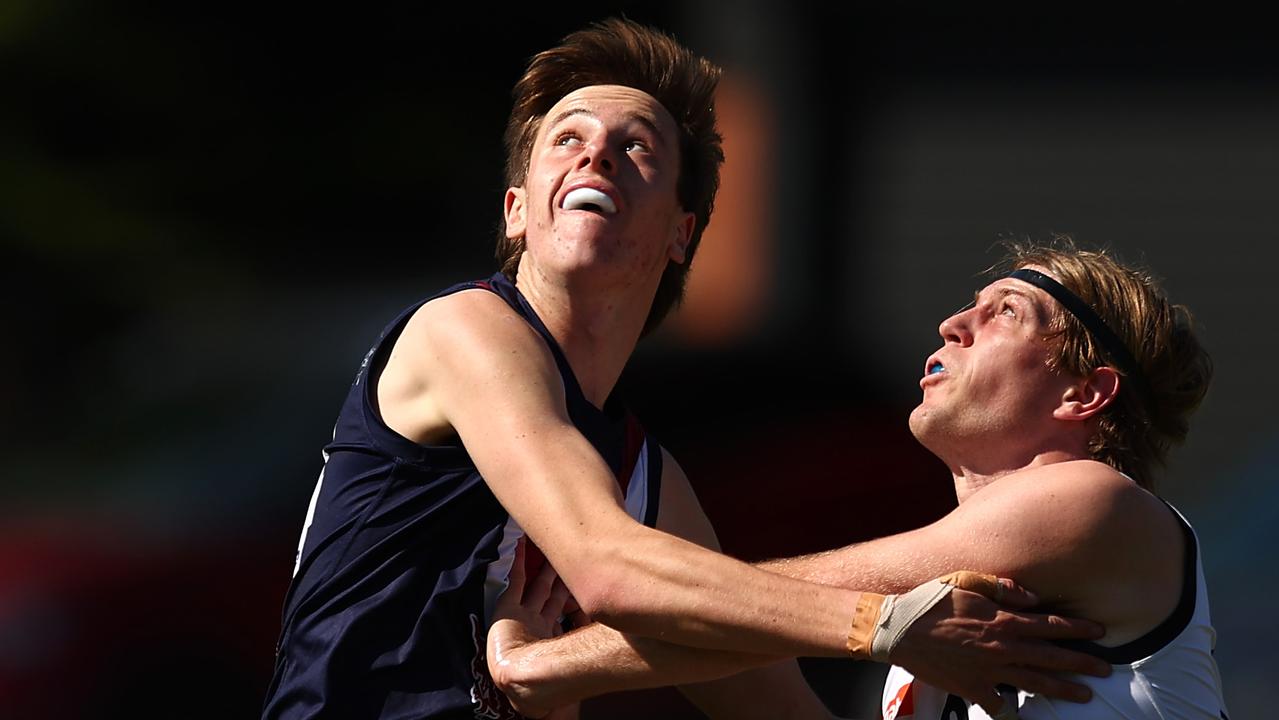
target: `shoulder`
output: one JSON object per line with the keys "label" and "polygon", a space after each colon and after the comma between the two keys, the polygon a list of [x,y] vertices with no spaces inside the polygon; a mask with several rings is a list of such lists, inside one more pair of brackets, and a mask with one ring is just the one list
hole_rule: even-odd
{"label": "shoulder", "polygon": [[499,363],[515,354],[527,362],[530,358],[554,363],[549,350],[535,330],[498,295],[482,288],[469,288],[430,300],[417,309],[407,323],[394,351],[407,359],[429,366],[441,361],[448,365],[458,362],[469,364]]}
{"label": "shoulder", "polygon": [[1001,478],[975,493],[961,507],[968,506],[969,510],[989,509],[1003,511],[1013,508],[1033,516],[1051,516],[1061,522],[1063,510],[1069,510],[1072,520],[1088,525],[1104,521],[1115,513],[1161,510],[1163,502],[1127,477],[1104,463],[1091,460],[1075,460],[1028,468]]}
{"label": "shoulder", "polygon": [[552,352],[539,334],[500,297],[484,288],[462,290],[430,300],[415,311],[392,347],[377,386],[381,412],[394,429],[410,438],[427,437],[442,427],[455,427],[458,412],[480,412],[531,398],[545,399],[555,407],[562,403],[562,383]]}
{"label": "shoulder", "polygon": [[1008,557],[1016,560],[1014,566],[1049,568],[1094,557],[1119,561],[1123,555],[1138,551],[1144,543],[1130,541],[1135,537],[1162,536],[1172,518],[1162,501],[1107,465],[1089,460],[1054,463],[1023,470],[1004,476],[971,495],[942,521],[947,533],[981,532],[988,542],[1000,546]]}
{"label": "shoulder", "polygon": [[960,505],[960,511],[971,513],[967,524],[1002,545],[1025,573],[1017,578],[1057,605],[1083,612],[1118,632],[1134,622],[1132,608],[1141,606],[1140,597],[1165,597],[1175,585],[1178,554],[1167,552],[1180,544],[1180,529],[1171,511],[1160,499],[1110,467],[1094,461],[1071,461],[1028,469],[999,479],[976,493]]}
{"label": "shoulder", "polygon": [[421,305],[413,315],[406,329],[427,333],[445,333],[492,332],[508,325],[520,326],[531,331],[527,324],[501,297],[486,289],[477,287],[465,289],[435,298]]}

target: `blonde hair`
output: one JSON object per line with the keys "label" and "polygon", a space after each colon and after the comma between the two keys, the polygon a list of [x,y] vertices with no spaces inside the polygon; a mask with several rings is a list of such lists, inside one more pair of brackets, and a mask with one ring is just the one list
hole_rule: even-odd
{"label": "blonde hair", "polygon": [[[1213,372],[1212,360],[1195,335],[1192,315],[1185,306],[1170,303],[1156,279],[1148,271],[1126,266],[1105,250],[1080,250],[1069,235],[1057,235],[1048,244],[1016,239],[1005,243],[1006,257],[995,269],[1005,272],[1033,265],[1045,269],[1052,277],[1092,308],[1131,353],[1145,382],[1146,393],[1137,392],[1141,378],[1121,377],[1119,395],[1099,417],[1098,428],[1089,445],[1090,456],[1134,478],[1143,488],[1154,489],[1154,468],[1165,464],[1170,447],[1183,443],[1189,431],[1189,417],[1201,403],[1210,385]],[[1053,369],[1082,377],[1105,365],[1125,374],[1077,318],[1060,306],[1054,314],[1052,334],[1060,339],[1052,363]]]}

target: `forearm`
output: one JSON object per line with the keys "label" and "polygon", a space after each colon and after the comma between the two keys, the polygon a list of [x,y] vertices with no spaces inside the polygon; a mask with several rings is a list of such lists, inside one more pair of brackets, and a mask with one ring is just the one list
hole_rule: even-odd
{"label": "forearm", "polygon": [[766,560],[754,564],[760,569],[816,584],[887,594],[904,592],[928,580],[957,569],[970,569],[996,573],[1001,569],[975,565],[971,557],[953,556],[936,550],[926,553],[914,552],[904,538],[909,538],[906,534],[797,557]]}
{"label": "forearm", "polygon": [[[601,624],[595,623],[556,638],[519,644],[499,642],[494,649],[501,657],[494,665],[494,678],[498,685],[519,707],[543,710],[558,707],[610,692],[706,682],[775,663],[781,659],[770,656],[695,648],[622,633]],[[707,696],[709,691],[703,687],[692,690],[694,695]],[[499,634],[508,629],[495,624],[493,632]]]}
{"label": "forearm", "polygon": [[[771,559],[753,563],[757,568],[796,579],[818,584],[840,587],[849,586],[846,564],[840,554],[844,548],[795,557]],[[876,588],[867,586],[867,590],[880,591]]]}
{"label": "forearm", "polygon": [[845,653],[845,642],[860,593],[844,588],[816,585],[764,571],[665,532],[643,526],[625,513],[618,490],[600,456],[574,431],[542,428],[535,446],[520,440],[504,445],[509,455],[481,463],[481,453],[473,453],[478,466],[497,497],[546,556],[583,609],[596,620],[625,633],[657,638],[681,645],[781,656],[839,656]]}
{"label": "forearm", "polygon": [[[604,568],[585,580],[596,594],[582,604],[593,618],[624,633],[664,640],[675,644],[780,657],[845,655],[849,627],[860,593],[849,589],[811,584],[759,569],[663,533],[642,528],[618,542],[601,544],[595,568]],[[581,603],[583,598],[566,572],[563,577]]]}

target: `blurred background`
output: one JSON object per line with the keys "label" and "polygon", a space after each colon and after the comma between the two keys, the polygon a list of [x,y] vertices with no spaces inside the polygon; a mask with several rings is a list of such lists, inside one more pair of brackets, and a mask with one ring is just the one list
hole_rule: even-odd
{"label": "blurred background", "polygon": [[[0,718],[161,718],[256,717],[267,681],[295,544],[336,413],[367,347],[396,311],[448,284],[489,274],[501,198],[502,134],[512,86],[528,57],[591,20],[621,13],[665,28],[728,69],[719,102],[728,161],[715,217],[699,251],[684,309],[642,347],[621,383],[640,415],[683,462],[728,552],[748,560],[824,549],[924,524],[954,506],[949,475],[906,431],[924,357],[939,345],[936,323],[971,297],[1001,238],[1065,233],[1155,269],[1173,298],[1193,308],[1217,366],[1216,384],[1162,481],[1162,491],[1198,527],[1219,638],[1217,655],[1233,717],[1265,717],[1276,705],[1275,547],[1279,546],[1279,421],[1265,367],[1279,354],[1270,277],[1279,254],[1274,209],[1279,170],[1279,59],[1266,23],[1245,16],[1137,15],[1059,7],[1026,12],[919,5],[873,10],[760,2],[610,2],[570,7],[489,4],[350,6],[8,0],[0,6],[0,298],[8,348],[0,362]],[[882,668],[850,662],[803,660],[809,678],[836,712],[874,713]],[[697,717],[673,691],[596,701],[591,717]]]}

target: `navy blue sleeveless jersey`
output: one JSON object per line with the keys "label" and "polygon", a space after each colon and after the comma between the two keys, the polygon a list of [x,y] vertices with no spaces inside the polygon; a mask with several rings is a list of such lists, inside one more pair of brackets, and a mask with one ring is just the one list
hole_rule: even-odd
{"label": "navy blue sleeveless jersey", "polygon": [[[340,413],[307,516],[285,605],[274,673],[262,715],[271,720],[322,719],[519,718],[489,679],[483,650],[494,598],[504,588],[517,540],[524,534],[491,492],[459,441],[437,446],[420,446],[390,429],[380,418],[374,396],[377,375],[406,322],[426,300],[409,307],[388,325],[364,359]],[[648,526],[655,524],[660,489],[661,451],[630,413],[611,397],[602,411],[586,400],[557,343],[512,283],[499,273],[484,281],[456,285],[433,297],[477,287],[499,295],[543,337],[558,364],[570,419],[612,468],[622,487],[628,513]],[[532,566],[545,560],[530,542],[526,561]]]}

